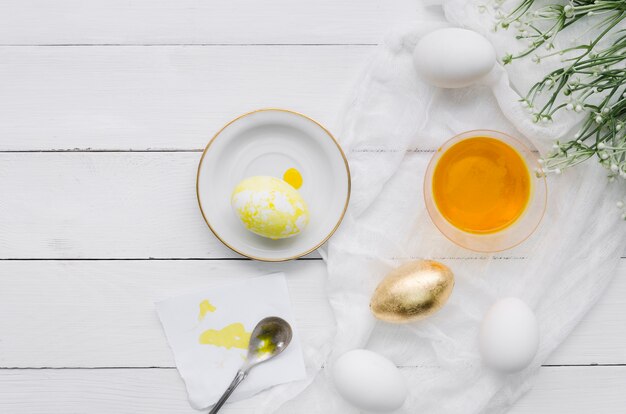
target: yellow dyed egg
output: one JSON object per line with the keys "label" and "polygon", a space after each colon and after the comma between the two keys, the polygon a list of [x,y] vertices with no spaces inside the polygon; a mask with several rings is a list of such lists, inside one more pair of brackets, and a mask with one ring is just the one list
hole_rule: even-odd
{"label": "yellow dyed egg", "polygon": [[296,189],[281,179],[269,176],[254,176],[241,181],[235,188],[231,197],[231,203],[234,211],[246,228],[256,234],[272,239],[280,239],[295,236],[305,229],[309,221],[309,210],[304,200]]}

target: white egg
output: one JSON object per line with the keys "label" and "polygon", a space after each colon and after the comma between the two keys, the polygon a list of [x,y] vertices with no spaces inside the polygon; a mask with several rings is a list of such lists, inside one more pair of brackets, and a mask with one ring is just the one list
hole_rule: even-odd
{"label": "white egg", "polygon": [[515,372],[523,369],[531,363],[537,352],[539,344],[539,328],[535,314],[524,302],[519,299],[511,297],[499,300],[493,304],[486,314],[482,323],[479,339],[481,355],[486,365],[500,372]]}
{"label": "white egg", "polygon": [[345,400],[359,409],[377,413],[394,411],[402,406],[408,394],[408,390],[404,379],[395,364],[386,358],[372,351],[358,349],[347,352],[338,358],[333,367],[333,377],[335,385],[339,393]]}
{"label": "white egg", "polygon": [[468,86],[476,82],[490,72],[496,61],[496,55],[493,47],[489,41],[479,34],[473,31],[459,28],[444,28],[429,33],[420,39],[414,51],[413,58],[415,67],[420,75],[428,82],[436,86],[444,88],[459,88]]}

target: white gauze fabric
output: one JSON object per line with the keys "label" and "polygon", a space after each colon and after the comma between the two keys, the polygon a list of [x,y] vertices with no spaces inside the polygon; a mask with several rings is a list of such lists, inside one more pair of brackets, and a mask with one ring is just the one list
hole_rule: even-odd
{"label": "white gauze fabric", "polygon": [[[469,27],[489,37],[499,54],[520,49],[512,33],[491,33],[493,22],[489,14],[478,14],[476,1],[444,0],[447,22],[422,21],[393,32],[378,49],[362,77],[344,115],[341,142],[349,158],[353,181],[351,204],[341,228],[329,243],[326,255],[329,275],[328,294],[337,322],[337,336],[326,349],[332,349],[322,374],[299,396],[281,407],[280,413],[357,413],[334,392],[330,374],[334,359],[349,349],[368,348],[394,360],[401,367],[411,393],[400,413],[503,413],[529,388],[538,369],[599,298],[613,276],[626,270],[618,266],[626,244],[626,226],[614,204],[624,197],[624,182],[608,183],[605,170],[592,160],[559,176],[550,176],[548,208],[540,227],[530,239],[514,249],[495,255],[474,254],[451,243],[433,226],[424,207],[422,186],[425,170],[435,148],[459,132],[474,129],[494,129],[531,140],[542,151],[574,127],[578,119],[566,116],[547,126],[533,124],[528,113],[520,108],[514,86],[522,89],[541,78],[547,66],[531,66],[530,61],[520,61],[508,72],[498,65],[482,85],[456,90],[439,90],[421,81],[413,68],[412,52],[419,38],[434,29],[448,25]],[[372,292],[385,275],[406,260],[429,257],[447,264],[455,273],[456,285],[447,305],[430,319],[406,325],[393,325],[374,320],[368,307]],[[507,296],[519,297],[535,310],[542,334],[539,351],[531,365],[523,371],[506,377],[483,367],[476,342],[481,320],[494,301]]]}

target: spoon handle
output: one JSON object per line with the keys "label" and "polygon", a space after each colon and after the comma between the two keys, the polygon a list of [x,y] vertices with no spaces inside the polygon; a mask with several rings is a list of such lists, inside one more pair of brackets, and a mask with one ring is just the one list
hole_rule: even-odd
{"label": "spoon handle", "polygon": [[243,370],[239,370],[231,383],[224,393],[220,398],[215,404],[209,413],[210,414],[214,414],[218,412],[236,388],[247,376],[248,372]]}

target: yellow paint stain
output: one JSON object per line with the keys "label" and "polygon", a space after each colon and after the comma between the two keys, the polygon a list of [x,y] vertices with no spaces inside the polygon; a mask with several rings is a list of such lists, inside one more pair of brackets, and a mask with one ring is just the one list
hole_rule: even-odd
{"label": "yellow paint stain", "polygon": [[229,349],[234,348],[247,349],[250,339],[251,333],[246,331],[242,323],[233,323],[219,330],[210,329],[203,332],[199,338],[199,344],[212,345]]}
{"label": "yellow paint stain", "polygon": [[272,339],[271,335],[267,334],[262,334],[257,337],[260,341],[259,345],[256,350],[257,355],[258,354],[262,354],[271,353],[276,349],[276,345],[272,340]]}
{"label": "yellow paint stain", "polygon": [[296,189],[298,189],[302,186],[303,180],[302,176],[298,170],[294,168],[290,168],[285,172],[282,179]]}
{"label": "yellow paint stain", "polygon": [[199,313],[198,320],[203,320],[208,312],[215,312],[216,308],[216,307],[212,305],[209,301],[205,299],[199,305]]}

